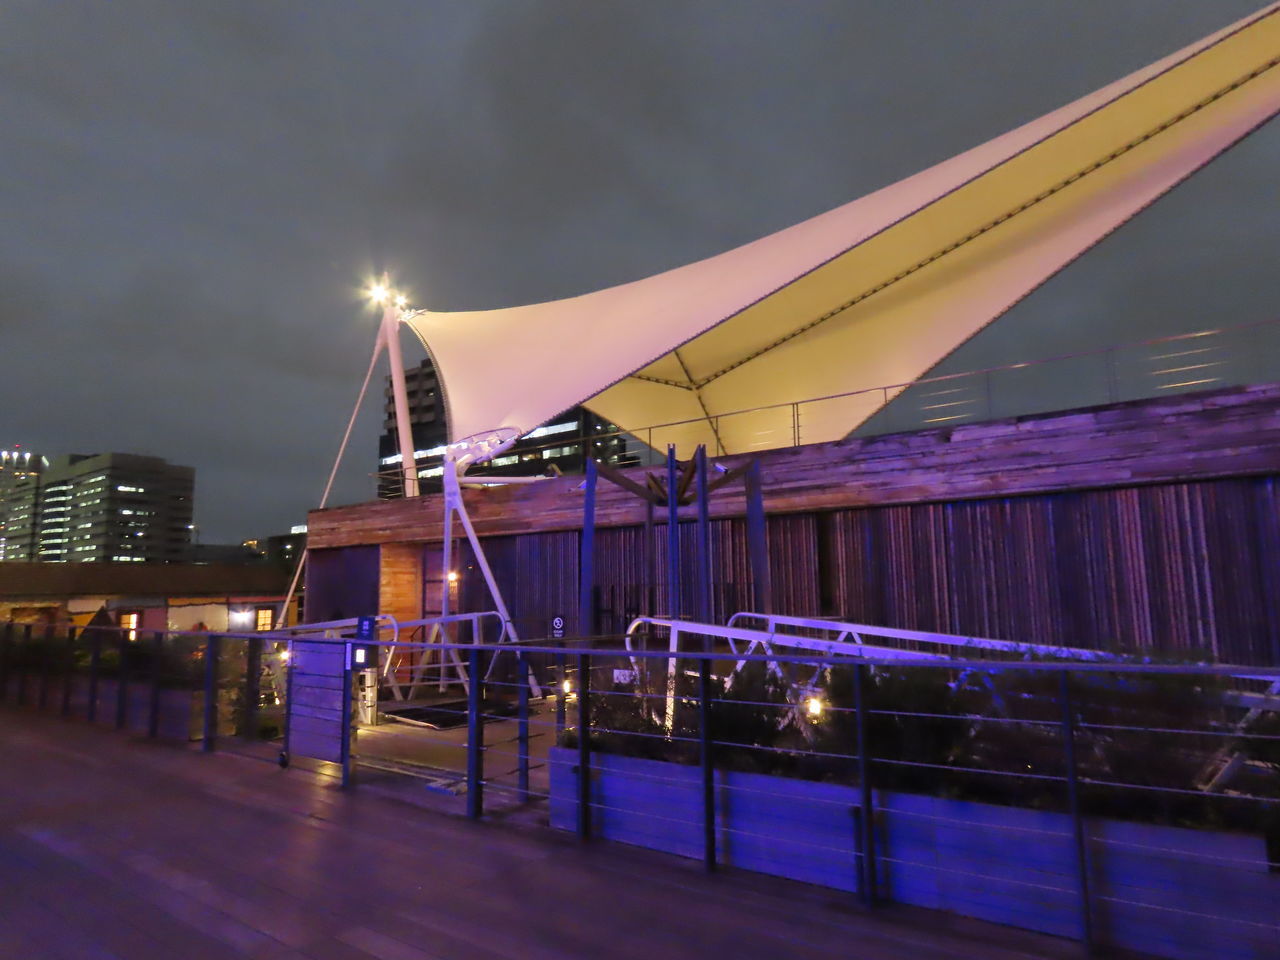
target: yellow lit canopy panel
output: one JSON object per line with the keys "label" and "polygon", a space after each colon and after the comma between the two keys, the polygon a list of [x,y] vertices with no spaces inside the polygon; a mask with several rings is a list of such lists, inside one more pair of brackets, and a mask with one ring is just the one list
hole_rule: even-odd
{"label": "yellow lit canopy panel", "polygon": [[[683,457],[698,442],[719,453],[736,453],[791,444],[794,426],[789,403],[914,380],[1108,234],[1280,111],[1280,4],[1276,4],[1106,88],[925,171],[820,216],[723,254],[639,281],[560,301],[480,312],[418,312],[405,318],[437,363],[453,441],[503,428],[522,434],[578,402],[659,448],[674,442]],[[877,390],[804,405],[800,441],[820,442],[843,437],[892,399],[895,393]]]}

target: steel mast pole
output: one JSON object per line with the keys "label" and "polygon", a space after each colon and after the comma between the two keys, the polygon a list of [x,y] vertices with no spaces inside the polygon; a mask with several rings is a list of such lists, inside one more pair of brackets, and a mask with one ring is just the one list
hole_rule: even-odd
{"label": "steel mast pole", "polygon": [[382,333],[386,345],[391,376],[396,425],[402,461],[405,497],[415,497],[419,495],[419,488],[403,363],[400,345],[399,332],[401,308],[394,302],[394,297],[389,294],[387,302],[383,304]]}

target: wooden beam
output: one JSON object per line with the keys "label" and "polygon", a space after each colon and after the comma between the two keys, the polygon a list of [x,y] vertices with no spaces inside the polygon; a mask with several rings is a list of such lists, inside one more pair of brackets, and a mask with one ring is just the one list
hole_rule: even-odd
{"label": "wooden beam", "polygon": [[[614,484],[633,493],[637,496],[656,505],[661,505],[665,500],[665,496],[661,496],[650,487],[646,487],[620,472],[598,462],[595,467],[599,475]],[[652,473],[647,478],[653,480]]]}

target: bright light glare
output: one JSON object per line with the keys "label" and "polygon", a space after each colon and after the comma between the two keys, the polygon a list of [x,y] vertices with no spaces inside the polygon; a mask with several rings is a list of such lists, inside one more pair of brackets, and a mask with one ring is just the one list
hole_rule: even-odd
{"label": "bright light glare", "polygon": [[562,684],[562,689],[565,695],[572,693],[572,685],[570,679],[565,679]]}
{"label": "bright light glare", "polygon": [[459,580],[459,573],[456,571],[450,571],[447,576],[448,582],[452,584],[456,584]]}
{"label": "bright light glare", "polygon": [[386,285],[382,283],[376,283],[369,288],[368,294],[371,300],[377,304],[381,304],[385,302],[390,294],[390,291]]}
{"label": "bright light glare", "polygon": [[279,655],[282,662],[286,662],[289,660],[290,654],[289,650],[285,650],[281,651]]}
{"label": "bright light glare", "polygon": [[407,307],[408,301],[406,296],[402,294],[397,294],[394,299],[395,306],[399,309],[404,309]]}
{"label": "bright light glare", "polygon": [[816,719],[821,717],[825,708],[823,701],[815,696],[807,698],[806,705],[807,714],[811,718]]}

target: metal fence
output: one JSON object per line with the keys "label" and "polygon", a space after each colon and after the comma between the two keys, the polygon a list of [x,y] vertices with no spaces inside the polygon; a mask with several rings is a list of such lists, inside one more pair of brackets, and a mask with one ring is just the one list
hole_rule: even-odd
{"label": "metal fence", "polygon": [[107,625],[76,626],[8,623],[0,624],[0,702],[29,707],[159,738],[200,743],[205,750],[214,750],[220,739],[229,742],[269,741],[279,736],[284,718],[284,646],[280,638],[260,634],[141,630]]}
{"label": "metal fence", "polygon": [[[452,754],[455,809],[472,817],[542,809],[552,827],[702,859],[709,869],[747,869],[841,889],[868,904],[895,900],[1169,957],[1277,957],[1280,947],[1280,669],[1049,660],[967,660],[930,654],[908,658],[872,647],[860,657],[794,650],[733,651],[712,636],[739,628],[707,628],[701,650],[671,650],[665,635],[551,643],[415,645],[461,683],[457,653],[468,678],[464,698],[441,707],[459,726],[397,733],[399,757],[381,756],[376,738],[360,730],[356,770],[413,772],[415,761],[404,738],[421,737],[420,770],[439,778]],[[553,695],[531,698],[525,672],[532,666]]]}
{"label": "metal fence", "polygon": [[[431,631],[431,623],[400,624],[373,640],[382,662],[351,690],[353,783],[419,792],[469,817],[527,815],[590,840],[614,840],[701,859],[709,870],[744,869],[834,888],[866,904],[904,902],[1171,958],[1280,958],[1280,668],[1030,659],[963,659],[967,651],[906,657],[921,641],[901,637],[902,651],[835,652],[774,645],[731,648],[719,632],[749,644],[752,630],[681,624],[682,650],[658,628],[621,637],[488,643],[478,614]],[[135,634],[110,628],[0,627],[0,699],[163,737],[168,708],[187,718],[185,736],[209,751],[224,742],[264,738],[279,746],[295,638],[352,644],[353,621],[277,635]]]}

